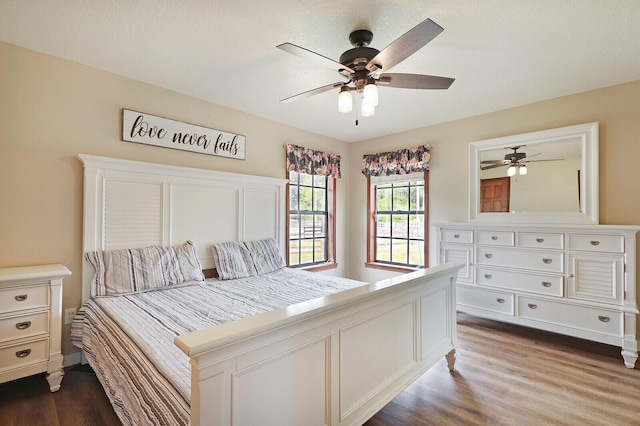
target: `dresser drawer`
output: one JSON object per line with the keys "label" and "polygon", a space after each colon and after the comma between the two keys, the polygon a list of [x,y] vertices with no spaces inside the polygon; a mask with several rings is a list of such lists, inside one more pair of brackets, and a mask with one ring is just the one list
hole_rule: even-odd
{"label": "dresser drawer", "polygon": [[508,231],[486,231],[476,231],[476,243],[479,244],[497,245],[504,246],[514,246],[515,233]]}
{"label": "dresser drawer", "polygon": [[516,245],[520,247],[538,248],[545,249],[564,249],[564,234],[546,233],[533,233],[523,232],[516,235]]}
{"label": "dresser drawer", "polygon": [[613,235],[597,235],[575,234],[568,234],[568,249],[572,250],[593,251],[603,252],[624,253],[625,245],[623,236]]}
{"label": "dresser drawer", "polygon": [[459,286],[456,289],[456,295],[457,303],[464,312],[463,306],[467,306],[505,314],[513,315],[513,295],[509,293],[469,287]]}
{"label": "dresser drawer", "polygon": [[465,243],[469,244],[473,243],[473,231],[469,230],[451,230],[443,229],[441,232],[441,241],[444,242]]}
{"label": "dresser drawer", "polygon": [[558,325],[571,327],[577,329],[619,337],[623,337],[622,325],[623,313],[599,308],[566,304],[567,303],[549,301],[526,297],[518,297],[518,309],[517,316],[523,318],[527,318]]}
{"label": "dresser drawer", "polygon": [[49,306],[49,285],[44,283],[20,287],[13,287],[5,288],[0,290],[0,313],[16,311]]}
{"label": "dresser drawer", "polygon": [[0,372],[13,369],[19,367],[46,361],[49,359],[49,339],[43,339],[36,341],[8,346],[0,348]]}
{"label": "dresser drawer", "polygon": [[476,267],[476,283],[483,285],[500,287],[516,291],[523,291],[559,297],[563,297],[563,276],[556,275],[531,274],[518,271],[513,271],[495,270],[488,268]]}
{"label": "dresser drawer", "polygon": [[40,334],[48,333],[49,315],[48,311],[13,316],[0,319],[0,342],[5,342],[10,340],[28,337]]}
{"label": "dresser drawer", "polygon": [[524,250],[511,249],[492,247],[476,247],[476,265],[486,265],[519,268],[547,272],[564,273],[564,257],[563,252]]}

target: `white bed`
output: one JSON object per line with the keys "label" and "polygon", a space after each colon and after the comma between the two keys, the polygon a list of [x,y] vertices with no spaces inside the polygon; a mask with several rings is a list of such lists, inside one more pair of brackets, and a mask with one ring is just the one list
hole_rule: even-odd
{"label": "white bed", "polygon": [[[455,277],[460,265],[444,265],[376,283],[335,289],[330,294],[302,301],[290,300],[263,312],[256,311],[241,319],[214,326],[176,332],[175,344],[189,358],[190,372],[176,381],[191,379],[188,387],[175,384],[175,375],[155,366],[156,372],[148,375],[136,374],[133,366],[120,365],[133,389],[140,389],[134,381],[143,379],[186,408],[180,418],[194,425],[241,425],[272,424],[349,425],[362,424],[396,395],[445,355],[453,369],[455,343]],[[192,240],[204,269],[213,268],[210,243],[273,238],[284,251],[284,180],[175,167],[81,155],[85,167],[84,252],[159,245],[169,246]],[[134,413],[145,409],[127,395],[109,395],[114,406],[121,404]],[[144,344],[130,334],[134,363],[144,363]],[[86,261],[83,270],[83,297],[88,300],[93,268]],[[109,385],[101,375],[103,368],[94,361],[92,365],[109,394]],[[96,321],[109,322],[108,315],[94,314]],[[175,290],[187,291],[192,285]],[[90,360],[94,354],[84,352]]]}

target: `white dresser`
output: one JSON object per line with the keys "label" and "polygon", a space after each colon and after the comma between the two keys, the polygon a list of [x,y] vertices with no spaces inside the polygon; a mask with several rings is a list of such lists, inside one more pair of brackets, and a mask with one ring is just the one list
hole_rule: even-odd
{"label": "white dresser", "polygon": [[43,265],[39,266],[0,268],[0,383],[46,371],[51,392],[58,391],[64,374],[63,365],[63,357],[61,353],[62,303],[62,281],[71,273],[64,265]]}
{"label": "white dresser", "polygon": [[457,310],[470,314],[568,335],[621,347],[625,365],[633,369],[638,356],[638,341],[635,322],[639,312],[636,297],[636,233],[640,230],[639,226],[586,225],[505,225],[456,222],[435,224],[437,244],[439,248],[438,263],[457,262],[465,265],[457,279]]}

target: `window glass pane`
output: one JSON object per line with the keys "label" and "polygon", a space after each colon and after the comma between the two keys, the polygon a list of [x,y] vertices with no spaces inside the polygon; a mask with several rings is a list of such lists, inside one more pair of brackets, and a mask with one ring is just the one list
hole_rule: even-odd
{"label": "window glass pane", "polygon": [[289,257],[290,265],[298,265],[300,262],[299,253],[300,255],[299,248],[299,241],[295,240],[289,242]]}
{"label": "window glass pane", "polygon": [[298,183],[298,178],[299,174],[296,172],[292,172],[289,172],[289,179],[291,184],[297,185]]}
{"label": "window glass pane", "polygon": [[392,237],[397,238],[408,238],[408,215],[402,214],[395,214],[391,215],[392,221]]}
{"label": "window glass pane", "polygon": [[300,205],[299,210],[306,211],[312,211],[312,187],[299,187],[299,203]]}
{"label": "window glass pane", "polygon": [[289,238],[291,239],[295,239],[299,238],[300,234],[300,226],[299,228],[300,223],[299,214],[295,213],[294,214],[290,214],[289,219]]}
{"label": "window glass pane", "polygon": [[316,187],[326,187],[327,176],[315,175],[313,177],[313,185]]}
{"label": "window glass pane", "polygon": [[376,211],[391,211],[391,201],[392,189],[390,188],[382,189],[381,190],[379,186],[376,192],[377,201],[376,199]]}
{"label": "window glass pane", "polygon": [[376,222],[376,236],[381,237],[391,237],[391,215],[386,214],[378,214]]}
{"label": "window glass pane", "polygon": [[291,185],[289,189],[289,206],[290,211],[294,211],[299,210],[298,200],[299,198],[298,186]]}
{"label": "window glass pane", "polygon": [[325,250],[325,239],[316,239],[314,243],[314,262],[321,262],[326,261]]}
{"label": "window glass pane", "polygon": [[408,211],[408,207],[409,205],[408,200],[409,194],[408,187],[398,187],[398,188],[394,186],[393,191],[393,211]]}
{"label": "window glass pane", "polygon": [[424,252],[423,245],[424,245],[423,241],[409,241],[409,263],[413,265],[424,266]]}
{"label": "window glass pane", "polygon": [[327,190],[318,188],[314,188],[313,195],[313,210],[316,211],[324,211],[325,209],[326,191]]}
{"label": "window glass pane", "polygon": [[300,240],[300,264],[305,264],[313,262],[313,239],[307,239],[305,240]]}
{"label": "window glass pane", "polygon": [[391,252],[390,239],[382,238],[376,238],[376,261],[391,262]]}
{"label": "window glass pane", "polygon": [[392,242],[392,262],[399,263],[407,263],[408,257],[408,253],[407,240],[393,239]]}
{"label": "window glass pane", "polygon": [[302,235],[299,236],[302,238],[312,238],[313,236],[314,230],[313,215],[301,215],[301,229]]}
{"label": "window glass pane", "polygon": [[313,176],[308,174],[303,174],[300,174],[300,185],[312,186],[313,180]]}
{"label": "window glass pane", "polygon": [[325,216],[320,214],[316,214],[318,215],[314,215],[314,228],[313,233],[315,237],[323,237],[326,235]]}
{"label": "window glass pane", "polygon": [[415,211],[424,211],[424,186],[411,186],[410,206],[410,210]]}
{"label": "window glass pane", "polygon": [[424,240],[424,215],[409,215],[409,239],[419,239]]}

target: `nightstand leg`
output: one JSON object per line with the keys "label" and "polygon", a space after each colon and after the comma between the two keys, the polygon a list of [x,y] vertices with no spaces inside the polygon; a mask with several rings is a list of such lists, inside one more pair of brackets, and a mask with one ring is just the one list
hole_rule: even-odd
{"label": "nightstand leg", "polygon": [[49,383],[51,393],[59,390],[64,375],[63,362],[63,356],[61,355],[52,357],[48,364],[47,375],[47,380]]}

